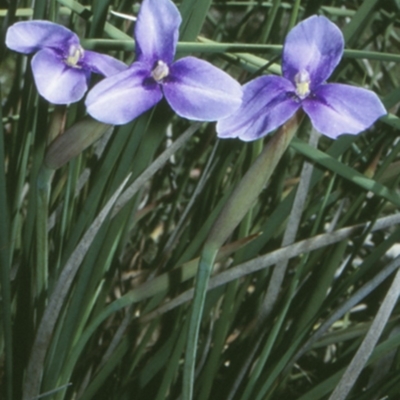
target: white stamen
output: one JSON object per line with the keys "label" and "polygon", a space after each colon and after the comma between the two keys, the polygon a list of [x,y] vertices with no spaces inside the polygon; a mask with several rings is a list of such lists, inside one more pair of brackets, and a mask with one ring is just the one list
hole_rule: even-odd
{"label": "white stamen", "polygon": [[310,77],[308,72],[304,70],[302,70],[296,74],[294,78],[296,85],[296,93],[302,100],[310,94],[310,88],[309,90],[310,82]]}
{"label": "white stamen", "polygon": [[169,68],[167,64],[162,61],[157,61],[157,65],[156,66],[152,71],[152,77],[158,82],[159,82],[167,76],[168,76],[169,72]]}
{"label": "white stamen", "polygon": [[83,48],[79,45],[71,45],[69,49],[69,52],[65,62],[68,66],[75,68],[81,68],[78,64],[79,60],[83,57],[84,53],[84,52]]}

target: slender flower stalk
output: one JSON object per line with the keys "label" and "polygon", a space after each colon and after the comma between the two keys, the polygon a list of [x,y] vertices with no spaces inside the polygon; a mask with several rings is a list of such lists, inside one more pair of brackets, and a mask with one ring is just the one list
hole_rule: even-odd
{"label": "slender flower stalk", "polygon": [[49,21],[35,20],[29,21],[17,22],[8,29],[6,37],[6,45],[13,50],[25,54],[35,53],[31,62],[33,75],[39,94],[51,103],[58,104],[69,104],[80,100],[87,91],[90,77],[92,72],[107,76],[113,75],[128,68],[124,63],[109,56],[88,50],[84,50],[81,46],[77,35],[63,26]]}
{"label": "slender flower stalk", "polygon": [[309,117],[315,129],[321,133],[333,139],[344,133],[357,134],[371,126],[378,118],[386,114],[386,110],[376,94],[370,90],[337,83],[325,83],[339,63],[344,51],[344,38],[338,27],[323,16],[313,16],[300,23],[289,32],[283,47],[282,76],[261,76],[243,86],[243,101],[240,109],[228,117],[219,121],[217,125],[217,133],[220,138],[238,138],[244,141],[250,141],[263,137],[284,123],[301,107]]}
{"label": "slender flower stalk", "polygon": [[218,250],[241,221],[253,205],[261,191],[272,174],[295,134],[302,119],[302,113],[298,112],[288,122],[281,127],[268,143],[239,183],[230,197],[216,220],[204,245],[200,259],[197,275],[189,326],[184,368],[183,385],[183,399],[189,400],[193,398],[195,364],[200,324],[204,306],[208,283]]}
{"label": "slender flower stalk", "polygon": [[36,250],[37,254],[36,256],[37,264],[35,288],[37,297],[42,295],[43,291],[47,289],[48,275],[48,256],[49,252],[48,233],[48,228],[47,224],[49,212],[49,205],[51,182],[54,172],[54,171],[42,165],[38,174],[37,181],[37,207],[36,230]]}
{"label": "slender flower stalk", "polygon": [[181,21],[181,17],[177,8],[171,0],[144,0],[140,9],[135,27],[136,55],[136,60],[126,71],[106,79],[95,86],[88,94],[86,101],[87,110],[90,115],[102,122],[112,124],[124,124],[134,119],[155,105],[164,97],[173,109],[179,116],[193,120],[206,121],[212,121],[226,117],[236,110],[241,104],[242,91],[238,82],[218,68],[205,61],[192,57],[186,57],[174,62],[175,55]]}

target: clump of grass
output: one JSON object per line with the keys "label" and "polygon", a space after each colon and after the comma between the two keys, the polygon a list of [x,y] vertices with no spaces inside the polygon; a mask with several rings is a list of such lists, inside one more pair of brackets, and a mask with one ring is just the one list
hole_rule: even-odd
{"label": "clump of grass", "polygon": [[[70,399],[176,399],[181,395],[187,331],[195,275],[202,248],[232,193],[271,138],[250,143],[217,139],[214,123],[192,123],[174,116],[165,102],[127,125],[105,128],[99,141],[65,161],[49,165],[49,159],[60,161],[50,144],[59,134],[68,135],[86,117],[83,102],[56,108],[38,96],[26,57],[7,51],[2,40],[0,74],[2,106],[0,118],[0,173],[1,385],[5,399],[33,398]],[[345,56],[332,80],[371,88],[380,96],[390,113],[358,137],[345,135],[334,141],[323,137],[313,143],[310,124],[305,120],[256,201],[218,250],[206,299],[197,347],[194,398],[199,399],[356,399],[393,398],[399,393],[397,348],[399,343],[397,295],[399,262],[396,245],[400,238],[398,207],[399,150],[397,105],[399,101],[398,11],[395,4],[372,1],[277,2],[183,0],[179,5],[183,20],[179,54],[195,53],[223,68],[242,83],[264,73],[279,73],[281,44],[290,28],[310,14],[324,14],[341,28],[346,40]],[[121,1],[95,2],[60,0],[34,3],[23,0],[0,11],[3,27],[15,20],[32,18],[61,21],[80,34],[85,47],[109,53],[127,62],[132,62],[131,22],[109,14],[109,8],[130,15],[138,12],[137,5]],[[84,137],[100,135],[94,123],[79,129]]]}

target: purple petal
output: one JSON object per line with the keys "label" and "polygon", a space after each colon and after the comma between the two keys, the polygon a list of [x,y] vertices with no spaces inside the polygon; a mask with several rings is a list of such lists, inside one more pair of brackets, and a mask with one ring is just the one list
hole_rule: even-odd
{"label": "purple petal", "polygon": [[68,54],[68,49],[71,44],[79,44],[79,40],[78,36],[68,29],[60,25],[47,21],[36,20],[32,21],[17,22],[8,29],[6,36],[6,45],[11,49],[26,54],[34,52],[44,48],[60,49]]}
{"label": "purple petal", "polygon": [[219,138],[238,138],[244,141],[251,141],[263,137],[284,123],[300,108],[301,104],[293,95],[294,89],[293,84],[284,78],[270,75],[257,78],[243,86],[243,101],[241,106],[235,113],[224,119],[218,121],[216,129]]}
{"label": "purple petal", "polygon": [[313,94],[303,101],[303,109],[309,116],[314,127],[321,133],[334,139],[343,133],[356,134],[368,128],[380,117],[386,114],[386,110],[376,94],[372,91],[357,87],[341,84],[326,84],[320,86]]}
{"label": "purple petal", "polygon": [[99,83],[88,93],[85,104],[87,108],[87,112],[94,118],[102,122],[117,125],[129,122],[152,107],[162,99],[162,92],[160,86],[150,77],[150,73],[144,64],[136,62],[129,69],[111,77],[104,79]]}
{"label": "purple petal", "polygon": [[107,77],[114,75],[127,69],[128,67],[126,64],[110,56],[87,50],[85,50],[83,58],[80,61],[80,65],[92,71]]}
{"label": "purple petal", "polygon": [[178,30],[181,22],[181,17],[177,8],[170,0],[144,0],[139,11],[135,28],[136,52],[136,57],[138,61],[146,62],[152,65],[158,61],[162,61],[167,64],[172,63],[174,56],[179,34]]}
{"label": "purple petal", "polygon": [[338,27],[323,16],[312,16],[300,23],[291,30],[286,38],[283,49],[283,60],[282,64],[283,72],[283,76],[293,82],[295,81],[295,75],[302,71],[306,71],[310,76],[310,86],[311,90],[325,81],[331,74],[339,62],[343,53],[344,45],[344,40],[341,32]]}
{"label": "purple petal", "polygon": [[42,49],[32,59],[32,69],[35,82],[40,95],[50,102],[56,104],[69,104],[80,100],[84,95],[87,89],[88,78],[91,74],[82,69],[67,66],[57,53],[50,49]]}
{"label": "purple petal", "polygon": [[176,113],[182,117],[194,120],[207,121],[213,121],[227,116],[239,108],[241,103],[242,91],[238,82],[221,70],[207,62],[193,57],[186,57],[174,63],[170,69],[170,74],[165,80],[163,84],[164,93],[167,100]]}

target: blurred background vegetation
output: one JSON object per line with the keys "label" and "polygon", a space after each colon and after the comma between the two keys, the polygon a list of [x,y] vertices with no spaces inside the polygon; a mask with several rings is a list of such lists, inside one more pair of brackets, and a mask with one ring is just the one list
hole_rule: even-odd
{"label": "blurred background vegetation", "polygon": [[[6,50],[4,43],[5,30],[12,22],[34,18],[61,22],[80,35],[84,47],[108,53],[128,63],[133,62],[133,22],[113,15],[111,10],[130,15],[137,14],[140,4],[129,0],[20,0],[0,1],[1,36],[0,61],[1,112],[0,119],[0,262],[1,272],[0,385],[4,399],[180,399],[188,314],[197,261],[211,227],[233,190],[270,138],[246,144],[238,140],[217,140],[214,123],[193,124],[174,115],[165,102],[129,124],[118,127],[107,127],[86,119],[83,101],[66,107],[53,106],[38,96],[32,77],[28,57]],[[398,267],[400,231],[398,224],[400,156],[399,127],[400,1],[354,0],[237,1],[183,0],[177,3],[183,18],[178,54],[193,54],[213,62],[243,83],[263,73],[280,73],[280,50],[288,30],[310,14],[323,14],[340,27],[346,39],[346,54],[330,80],[371,88],[380,96],[390,114],[359,136],[344,135],[335,141],[316,136],[306,118],[255,204],[221,250],[214,270],[213,289],[208,292],[198,346],[195,399],[295,399],[308,400],[345,398],[332,392],[344,379],[355,377],[348,399],[398,399],[400,391],[399,323],[400,309],[395,304],[400,286],[393,277]],[[367,334],[374,339],[372,355],[354,372],[346,371]],[[72,158],[64,153],[71,142],[57,150],[48,145],[61,134],[71,136],[80,150],[101,135],[100,139]],[[381,335],[372,321],[383,315],[388,295],[395,293],[387,319],[380,322]]]}

